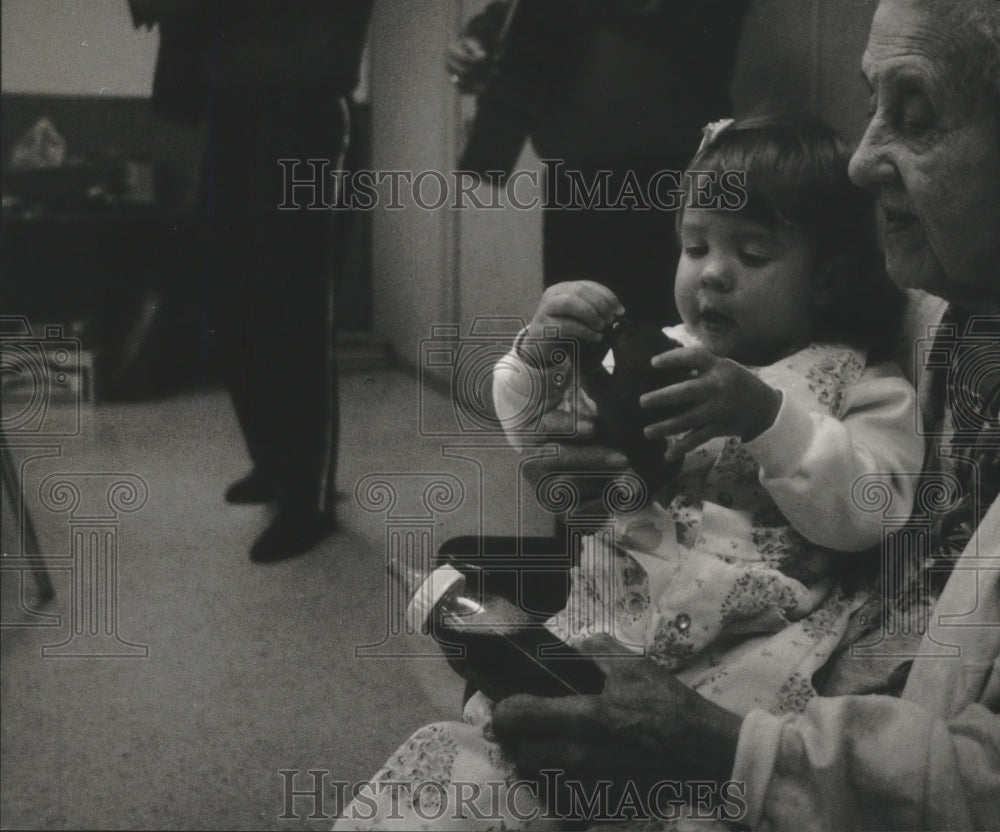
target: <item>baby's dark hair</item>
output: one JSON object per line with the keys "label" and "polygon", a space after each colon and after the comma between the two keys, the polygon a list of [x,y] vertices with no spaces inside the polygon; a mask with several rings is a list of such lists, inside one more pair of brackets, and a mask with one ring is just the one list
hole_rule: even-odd
{"label": "baby's dark hair", "polygon": [[[735,212],[771,227],[795,227],[805,236],[818,263],[829,263],[836,271],[841,290],[817,315],[815,340],[841,342],[867,349],[871,360],[889,359],[902,315],[905,294],[888,279],[878,242],[872,197],[849,180],[848,168],[851,152],[843,138],[829,126],[809,115],[760,114],[740,120],[723,129],[694,156],[685,179],[688,194],[684,205],[707,205]],[[737,176],[742,194],[734,200],[734,180]],[[677,215],[678,229],[683,216],[683,208]]]}

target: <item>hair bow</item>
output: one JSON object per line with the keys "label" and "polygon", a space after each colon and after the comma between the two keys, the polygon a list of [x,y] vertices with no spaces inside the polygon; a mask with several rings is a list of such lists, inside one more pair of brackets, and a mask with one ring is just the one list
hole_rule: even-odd
{"label": "hair bow", "polygon": [[708,124],[702,128],[702,139],[697,151],[698,155],[712,144],[717,138],[721,134],[735,123],[734,118],[725,118]]}

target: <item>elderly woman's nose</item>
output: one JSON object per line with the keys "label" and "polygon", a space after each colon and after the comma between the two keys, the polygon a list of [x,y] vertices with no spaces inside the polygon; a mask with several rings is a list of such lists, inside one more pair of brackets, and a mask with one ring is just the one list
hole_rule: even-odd
{"label": "elderly woman's nose", "polygon": [[861,187],[872,187],[885,184],[893,178],[893,168],[886,154],[886,148],[875,141],[871,124],[866,131],[850,160],[848,170],[850,178],[855,184]]}

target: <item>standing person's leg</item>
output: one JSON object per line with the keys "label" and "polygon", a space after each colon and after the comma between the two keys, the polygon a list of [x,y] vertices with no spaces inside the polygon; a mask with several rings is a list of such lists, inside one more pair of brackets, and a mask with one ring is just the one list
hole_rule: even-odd
{"label": "standing person's leg", "polygon": [[305,162],[311,159],[327,160],[324,180],[330,191],[318,191],[320,202],[333,200],[331,171],[340,167],[348,132],[346,109],[342,100],[320,86],[269,91],[265,122],[261,122],[262,150],[256,169],[260,187],[255,246],[254,292],[259,310],[260,330],[252,335],[256,345],[256,363],[252,376],[253,396],[265,438],[263,456],[269,469],[276,472],[278,515],[254,545],[250,556],[257,561],[279,560],[308,550],[335,527],[335,477],[338,436],[338,396],[334,356],[333,307],[333,211],[314,205],[310,188],[287,191],[291,179],[310,179],[314,168]]}
{"label": "standing person's leg", "polygon": [[[629,168],[620,166],[610,170],[601,204],[588,205],[580,200],[580,189],[570,183],[566,167],[559,169],[560,181],[548,192],[558,194],[559,204],[546,205],[543,215],[543,271],[545,287],[565,280],[590,279],[608,286],[621,299],[629,319],[663,325],[679,321],[673,296],[673,283],[678,254],[674,227],[675,213],[661,208],[650,202],[648,207],[632,205],[623,190]],[[655,172],[644,168],[633,171],[632,180],[645,187]],[[578,171],[582,181],[587,184],[598,181],[598,168]]]}
{"label": "standing person's leg", "polygon": [[213,98],[201,187],[209,267],[205,276],[204,292],[206,304],[205,337],[212,360],[219,363],[253,466],[250,474],[230,486],[225,497],[232,502],[263,502],[275,498],[275,471],[268,471],[264,456],[262,427],[254,404],[251,369],[255,362],[251,334],[259,329],[258,306],[253,289],[256,251],[254,170],[259,155],[257,145],[258,99],[252,90],[219,93]]}

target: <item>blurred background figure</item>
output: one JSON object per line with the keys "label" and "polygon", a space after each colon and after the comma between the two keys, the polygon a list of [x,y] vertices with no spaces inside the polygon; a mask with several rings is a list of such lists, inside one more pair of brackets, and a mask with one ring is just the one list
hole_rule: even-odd
{"label": "blurred background figure", "polygon": [[[225,497],[231,503],[276,502],[277,514],[250,550],[254,561],[275,561],[305,552],[336,527],[334,499],[338,433],[338,405],[333,343],[334,212],[326,208],[334,198],[331,172],[340,168],[349,132],[346,97],[356,85],[372,0],[298,0],[294,4],[269,0],[130,0],[135,25],[159,25],[161,37],[153,88],[153,108],[162,115],[189,124],[209,119],[201,188],[209,261],[205,282],[206,309],[205,336],[220,359],[253,467],[245,477],[230,486]],[[306,160],[322,160],[318,169]]]}
{"label": "blurred background figure", "polygon": [[651,0],[497,0],[472,19],[446,55],[446,67],[459,91],[478,94],[477,113],[459,167],[485,176],[489,171],[511,172],[527,137],[546,165],[547,177],[543,225],[543,270],[545,287],[567,279],[589,278],[609,286],[622,301],[631,319],[663,323],[663,309],[674,310],[670,320],[679,320],[674,309],[672,279],[677,257],[674,226],[677,180],[661,172],[682,172],[703,125],[731,113],[730,88],[742,22],[750,0],[708,0],[694,4]]}

